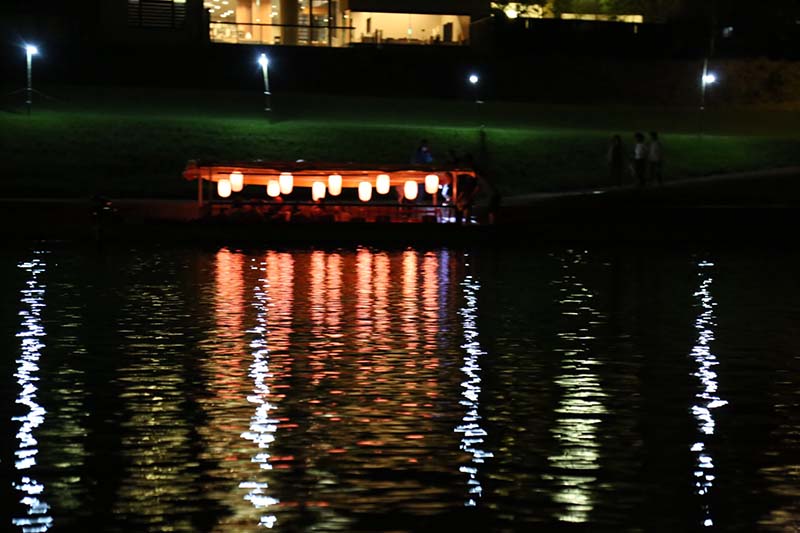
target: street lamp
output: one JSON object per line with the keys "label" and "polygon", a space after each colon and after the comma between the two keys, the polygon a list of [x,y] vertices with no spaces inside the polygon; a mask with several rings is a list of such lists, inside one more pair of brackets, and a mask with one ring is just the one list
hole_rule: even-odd
{"label": "street lamp", "polygon": [[700,135],[702,136],[704,128],[704,118],[706,102],[706,96],[707,88],[718,82],[717,77],[713,72],[709,72],[708,67],[708,58],[706,58],[703,65],[703,69],[701,77],[701,93],[700,116]]}
{"label": "street lamp", "polygon": [[704,61],[702,74],[701,79],[701,110],[705,109],[706,92],[708,87],[716,83],[717,79],[716,75],[712,72],[708,72],[708,61],[707,57]]}
{"label": "street lamp", "polygon": [[266,112],[271,112],[271,95],[269,86],[269,82],[268,69],[269,61],[266,54],[262,53],[258,59],[258,63],[261,67],[263,77],[264,85],[265,109]]}
{"label": "street lamp", "polygon": [[469,82],[473,88],[474,96],[476,103],[482,103],[480,99],[479,100],[478,84],[480,80],[479,76],[475,73],[471,73],[468,78]]}
{"label": "street lamp", "polygon": [[27,78],[26,101],[28,115],[31,115],[32,99],[32,57],[38,54],[38,48],[28,43],[25,47],[27,63]]}

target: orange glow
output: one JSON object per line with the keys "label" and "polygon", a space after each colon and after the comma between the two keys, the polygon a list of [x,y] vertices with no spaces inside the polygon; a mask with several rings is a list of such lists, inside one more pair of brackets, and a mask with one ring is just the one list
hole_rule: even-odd
{"label": "orange glow", "polygon": [[244,179],[243,174],[239,171],[234,171],[229,175],[229,179],[231,186],[232,192],[239,192],[243,190],[244,183]]}
{"label": "orange glow", "polygon": [[390,181],[390,176],[387,174],[379,174],[376,179],[376,191],[380,194],[387,194],[390,190],[391,186]]}
{"label": "orange glow", "polygon": [[326,193],[326,184],[321,181],[315,181],[312,185],[312,200],[315,201],[319,200],[325,197]]}
{"label": "orange glow", "polygon": [[280,189],[282,194],[289,194],[292,192],[294,185],[294,179],[292,174],[288,172],[280,173],[279,180]]}
{"label": "orange glow", "polygon": [[426,193],[431,194],[435,194],[438,190],[439,183],[439,179],[438,175],[434,174],[430,174],[425,177],[425,189]]}
{"label": "orange glow", "polygon": [[439,328],[438,305],[439,307],[439,280],[438,276],[439,262],[438,256],[433,252],[427,252],[423,259],[422,273],[423,277],[422,296],[422,328],[424,336],[426,353],[433,355],[432,363],[437,366],[438,360],[435,356],[437,352],[436,338]]}
{"label": "orange glow", "polygon": [[281,188],[279,182],[276,180],[270,180],[267,185],[267,192],[268,196],[273,197],[278,197],[281,192]]}
{"label": "orange glow", "polygon": [[372,185],[366,181],[361,181],[358,186],[358,196],[361,201],[366,202],[370,200],[372,196]]}
{"label": "orange glow", "polygon": [[231,342],[231,349],[219,354],[217,362],[220,366],[216,368],[215,376],[218,381],[219,397],[229,399],[239,398],[238,391],[242,385],[237,377],[242,375],[243,358],[248,349],[242,334],[245,310],[244,299],[244,256],[224,248],[216,254],[215,283],[216,288],[215,299],[216,335]]}
{"label": "orange glow", "polygon": [[405,182],[404,187],[404,197],[410,200],[416,200],[418,193],[418,186],[417,182],[409,180]]}
{"label": "orange glow", "polygon": [[222,179],[217,182],[217,193],[220,197],[225,198],[230,197],[232,189],[231,186],[231,182],[227,179]]}
{"label": "orange glow", "polygon": [[[390,276],[391,265],[389,257],[386,253],[379,253],[374,255],[374,262],[375,266],[374,271],[374,327],[376,339],[387,339],[391,324],[391,315],[389,307],[389,289],[391,281]],[[384,345],[377,348],[389,348]]]}
{"label": "orange glow", "polygon": [[417,296],[417,252],[408,250],[403,253],[402,260],[402,283],[403,305],[400,317],[403,330],[407,339],[406,349],[412,354],[416,354],[419,340],[418,331],[418,307],[419,302]]}
{"label": "orange glow", "polygon": [[[223,179],[228,179],[232,172],[242,172],[246,184],[267,186],[268,181],[278,175],[292,176],[294,187],[311,187],[314,181],[328,181],[330,175],[338,175],[342,177],[342,187],[356,189],[361,181],[369,181],[369,175],[381,175],[390,176],[397,183],[412,181],[419,184],[424,184],[428,175],[449,172],[456,174],[476,176],[473,168],[448,166],[424,168],[417,166],[369,166],[340,163],[321,164],[317,163],[258,162],[235,164],[196,165],[190,161],[183,173],[184,178],[189,180],[202,179],[217,182]],[[282,191],[284,186],[283,180],[281,180]]]}
{"label": "orange glow", "polygon": [[328,176],[328,187],[329,191],[332,196],[337,196],[341,194],[342,188],[342,176],[339,174],[333,174]]}
{"label": "orange glow", "polygon": [[341,305],[342,291],[342,281],[343,271],[341,254],[336,253],[328,255],[326,269],[327,273],[326,300],[326,312],[325,323],[329,327],[328,336],[336,338],[341,337],[340,324],[343,310]]}
{"label": "orange glow", "polygon": [[372,305],[373,301],[371,288],[372,276],[372,261],[373,255],[368,249],[360,248],[356,255],[356,318],[357,322],[356,331],[357,338],[362,341],[360,351],[368,351],[370,350],[368,341],[371,337]]}

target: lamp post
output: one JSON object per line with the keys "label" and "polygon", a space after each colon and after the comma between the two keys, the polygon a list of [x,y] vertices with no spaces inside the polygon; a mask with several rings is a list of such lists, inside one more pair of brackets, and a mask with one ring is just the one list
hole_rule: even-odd
{"label": "lamp post", "polygon": [[265,109],[266,112],[271,112],[271,94],[269,86],[269,80],[268,71],[269,61],[266,54],[262,53],[258,59],[258,63],[261,67],[263,77],[264,85]]}
{"label": "lamp post", "polygon": [[714,73],[708,71],[708,62],[707,58],[704,62],[703,71],[701,79],[701,111],[705,109],[706,95],[707,87],[711,86],[717,82],[717,78]]}
{"label": "lamp post", "polygon": [[32,57],[38,54],[38,47],[28,44],[25,46],[27,65],[27,77],[26,100],[27,112],[30,116],[32,105]]}
{"label": "lamp post", "polygon": [[717,82],[717,78],[714,73],[708,71],[708,61],[707,57],[704,61],[703,69],[701,79],[701,93],[700,116],[700,135],[703,135],[704,125],[704,118],[706,103],[706,95],[708,88]]}
{"label": "lamp post", "polygon": [[469,75],[468,80],[473,88],[474,95],[475,99],[475,103],[482,103],[479,98],[478,88],[478,84],[480,80],[479,76],[477,74],[473,73]]}

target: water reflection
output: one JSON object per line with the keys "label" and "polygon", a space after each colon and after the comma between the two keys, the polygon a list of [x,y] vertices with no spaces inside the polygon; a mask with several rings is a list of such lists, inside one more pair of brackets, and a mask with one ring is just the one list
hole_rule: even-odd
{"label": "water reflection", "polygon": [[[684,253],[628,264],[625,254],[613,280],[602,264],[605,252],[485,256],[460,250],[275,250],[253,251],[180,249],[113,252],[102,258],[60,248],[25,263],[7,262],[7,304],[0,309],[6,341],[4,419],[6,483],[6,528],[17,531],[90,530],[96,523],[109,530],[162,531],[365,531],[581,529],[600,530],[694,530],[711,524],[741,531],[791,529],[797,514],[797,399],[794,323],[800,318],[793,270],[785,269],[781,290],[765,294],[757,271],[726,259],[725,277],[718,280],[710,263],[690,262]],[[740,302],[717,324],[717,300]],[[757,328],[734,331],[745,322],[760,324]]]}
{"label": "water reflection", "polygon": [[560,521],[579,523],[588,522],[596,501],[597,481],[596,471],[600,468],[600,445],[598,437],[599,429],[607,410],[603,403],[606,395],[601,385],[598,373],[601,362],[593,355],[590,343],[594,338],[591,329],[602,317],[592,305],[593,294],[578,279],[572,272],[573,266],[585,261],[580,254],[575,253],[563,261],[563,278],[558,282],[559,300],[565,322],[564,330],[558,334],[562,345],[561,373],[553,380],[561,387],[562,395],[556,410],[557,419],[552,433],[560,446],[560,454],[547,458],[554,470],[557,487],[553,501],[565,507],[556,514]]}
{"label": "water reflection", "polygon": [[714,312],[715,303],[710,289],[712,283],[711,270],[715,264],[702,260],[698,265],[699,270],[700,288],[694,293],[700,313],[695,322],[695,327],[698,337],[690,355],[697,364],[697,370],[693,375],[699,379],[702,388],[695,396],[696,402],[692,407],[692,412],[698,424],[699,438],[691,447],[697,458],[695,477],[696,494],[703,499],[703,526],[709,527],[714,525],[709,493],[714,485],[715,477],[713,458],[707,444],[715,431],[714,409],[724,406],[728,403],[717,395],[717,374],[711,369],[718,364],[717,357],[712,353],[710,345],[714,338],[715,317]]}
{"label": "water reflection", "polygon": [[28,410],[24,415],[12,417],[12,421],[20,423],[17,433],[18,446],[15,452],[15,467],[22,475],[14,485],[15,489],[21,493],[20,503],[26,508],[26,516],[12,518],[12,524],[20,527],[23,532],[30,533],[47,531],[53,524],[53,518],[49,515],[50,507],[43,499],[45,487],[33,477],[31,470],[37,464],[36,457],[39,451],[34,431],[44,423],[46,411],[37,401],[39,375],[39,362],[42,350],[45,346],[41,339],[46,336],[42,320],[42,313],[45,307],[45,284],[40,281],[40,277],[45,271],[45,263],[41,253],[32,260],[19,265],[29,276],[25,288],[20,291],[21,296],[20,301],[24,307],[18,315],[22,318],[21,329],[16,336],[21,339],[20,354],[15,375],[21,391],[15,403],[25,406]]}
{"label": "water reflection", "polygon": [[[480,425],[480,412],[481,374],[480,359],[487,354],[481,347],[478,337],[477,319],[478,313],[478,295],[480,284],[476,277],[468,273],[461,284],[464,303],[459,312],[462,322],[464,342],[461,347],[464,351],[464,362],[461,369],[466,379],[461,383],[463,399],[459,402],[466,408],[462,423],[454,430],[462,435],[460,448],[471,455],[470,464],[460,466],[460,472],[468,474],[468,496],[465,502],[465,506],[477,506],[477,501],[483,494],[483,488],[478,477],[480,467],[487,458],[493,457],[492,453],[484,450],[486,431]],[[468,262],[464,267],[469,268]]]}
{"label": "water reflection", "polygon": [[[273,282],[277,288],[283,279],[279,270],[281,263],[274,255],[258,267],[265,275],[255,287],[253,296],[254,302],[256,326],[251,332],[255,336],[250,344],[253,360],[250,366],[249,376],[253,381],[253,393],[246,397],[248,401],[256,405],[256,410],[250,421],[249,431],[242,433],[241,437],[257,445],[259,451],[250,459],[262,470],[272,470],[270,449],[275,441],[279,421],[271,416],[276,407],[270,400],[271,391],[270,354],[267,326]],[[270,508],[278,504],[279,500],[269,495],[269,482],[263,478],[260,471],[254,478],[240,483],[239,487],[249,491],[244,498],[262,513],[259,520],[259,525],[268,528],[275,526],[277,518]]]}
{"label": "water reflection", "polygon": [[[235,482],[257,517],[240,508],[222,526],[292,527],[299,517],[311,513],[328,528],[349,529],[350,520],[334,509],[353,508],[353,494],[372,494],[359,503],[362,510],[376,508],[399,497],[414,503],[417,494],[451,490],[449,486],[427,486],[422,480],[440,467],[429,454],[446,436],[435,432],[433,407],[443,396],[442,383],[456,376],[442,375],[442,350],[452,341],[441,336],[443,326],[455,332],[456,309],[446,307],[447,300],[455,302],[454,287],[442,287],[442,252],[376,252],[363,248],[353,252],[315,250],[305,253],[268,252],[260,258],[222,248],[216,255],[213,276],[214,343],[209,337],[210,358],[205,363],[214,400],[203,402],[215,423],[201,430],[211,448],[229,450],[221,476]],[[466,342],[464,397],[470,408],[464,419],[462,449],[471,455],[471,468],[490,456],[479,448],[485,434],[477,423],[479,383],[477,328],[477,281],[470,277],[463,290],[467,302],[461,314]],[[249,424],[237,434],[247,447],[229,440],[244,405],[250,404]],[[410,483],[389,483],[383,479],[392,470],[411,477],[418,470],[421,480]],[[480,484],[470,481],[470,500],[481,494]],[[254,472],[233,449],[249,454],[248,463],[260,467]],[[242,357],[248,361],[247,386],[241,373]],[[295,451],[291,455],[277,451],[284,447]],[[455,381],[450,389],[454,394],[459,386]]]}

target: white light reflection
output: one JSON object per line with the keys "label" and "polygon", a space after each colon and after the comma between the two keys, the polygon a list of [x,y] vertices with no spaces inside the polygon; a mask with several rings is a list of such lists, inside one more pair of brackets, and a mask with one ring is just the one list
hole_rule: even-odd
{"label": "white light reflection", "polygon": [[[480,426],[479,406],[481,386],[479,358],[487,353],[482,350],[478,340],[477,317],[477,297],[480,287],[479,281],[470,274],[466,274],[464,280],[461,284],[464,298],[464,306],[458,311],[461,317],[465,343],[461,346],[465,351],[464,364],[461,370],[467,378],[461,385],[463,398],[459,403],[467,408],[461,424],[455,428],[455,432],[463,434],[460,449],[472,455],[470,463],[460,466],[460,471],[468,475],[468,495],[464,506],[476,506],[478,498],[482,496],[483,489],[478,478],[479,467],[486,458],[492,458],[493,454],[482,449],[487,432]],[[464,267],[469,268],[467,255]]]}
{"label": "white light reflection", "polygon": [[562,314],[571,324],[558,336],[563,340],[561,372],[554,381],[562,388],[562,396],[556,410],[557,418],[553,433],[560,446],[560,453],[547,458],[554,470],[558,488],[553,498],[555,502],[564,506],[556,515],[562,522],[585,523],[590,520],[599,485],[595,473],[601,466],[601,447],[599,435],[607,410],[603,402],[607,396],[603,389],[598,370],[602,363],[592,354],[589,343],[594,339],[590,327],[598,324],[605,318],[592,306],[594,295],[568,271],[572,264],[580,264],[583,260],[579,253],[571,261],[563,263],[565,273],[559,288]]}
{"label": "white light reflection", "polygon": [[[12,421],[21,423],[16,435],[20,446],[15,452],[16,459],[15,464],[17,470],[26,471],[35,466],[38,450],[34,430],[44,422],[46,410],[36,402],[39,365],[38,364],[44,344],[41,339],[45,336],[41,315],[44,308],[45,285],[39,282],[39,277],[45,270],[45,263],[39,258],[17,265],[28,273],[30,277],[21,293],[21,303],[26,307],[18,313],[22,317],[21,330],[16,336],[21,339],[21,355],[17,362],[16,378],[21,390],[16,402],[28,408],[28,412],[24,415],[12,417]],[[26,516],[13,518],[11,522],[25,533],[45,532],[53,525],[53,518],[48,516],[49,505],[40,498],[44,491],[44,486],[28,475],[23,475],[13,487],[22,494],[20,502],[27,508]]]}
{"label": "white light reflection", "polygon": [[[252,441],[258,446],[259,452],[252,458],[252,462],[258,464],[261,470],[272,470],[269,450],[275,439],[275,435],[279,421],[270,417],[270,411],[276,407],[269,402],[270,389],[268,381],[271,376],[269,365],[269,351],[267,339],[267,313],[269,302],[269,280],[266,275],[266,264],[262,262],[261,269],[265,274],[261,284],[257,284],[254,290],[254,305],[256,312],[256,327],[249,333],[254,333],[255,337],[251,343],[253,360],[249,370],[249,376],[254,380],[254,389],[252,394],[247,397],[248,401],[257,405],[256,410],[250,421],[249,430],[241,434],[242,438]],[[259,527],[273,528],[277,522],[277,517],[267,510],[280,502],[265,493],[269,486],[266,481],[242,481],[238,487],[250,490],[244,498],[257,509],[263,509],[264,513],[260,518]]]}
{"label": "white light reflection", "polygon": [[713,435],[715,430],[715,421],[712,410],[729,403],[717,396],[717,374],[711,369],[719,363],[716,357],[711,351],[710,345],[714,338],[713,328],[716,324],[713,310],[716,305],[710,291],[712,280],[709,270],[715,265],[711,262],[701,261],[699,265],[700,289],[694,293],[701,311],[694,325],[699,335],[690,355],[697,364],[697,370],[693,375],[699,379],[702,389],[695,396],[697,401],[692,407],[692,412],[697,421],[701,437],[690,449],[697,454],[697,469],[694,473],[695,479],[696,494],[704,498],[703,505],[703,526],[710,527],[714,525],[708,497],[715,478],[713,459],[707,449],[706,443],[707,437]]}

